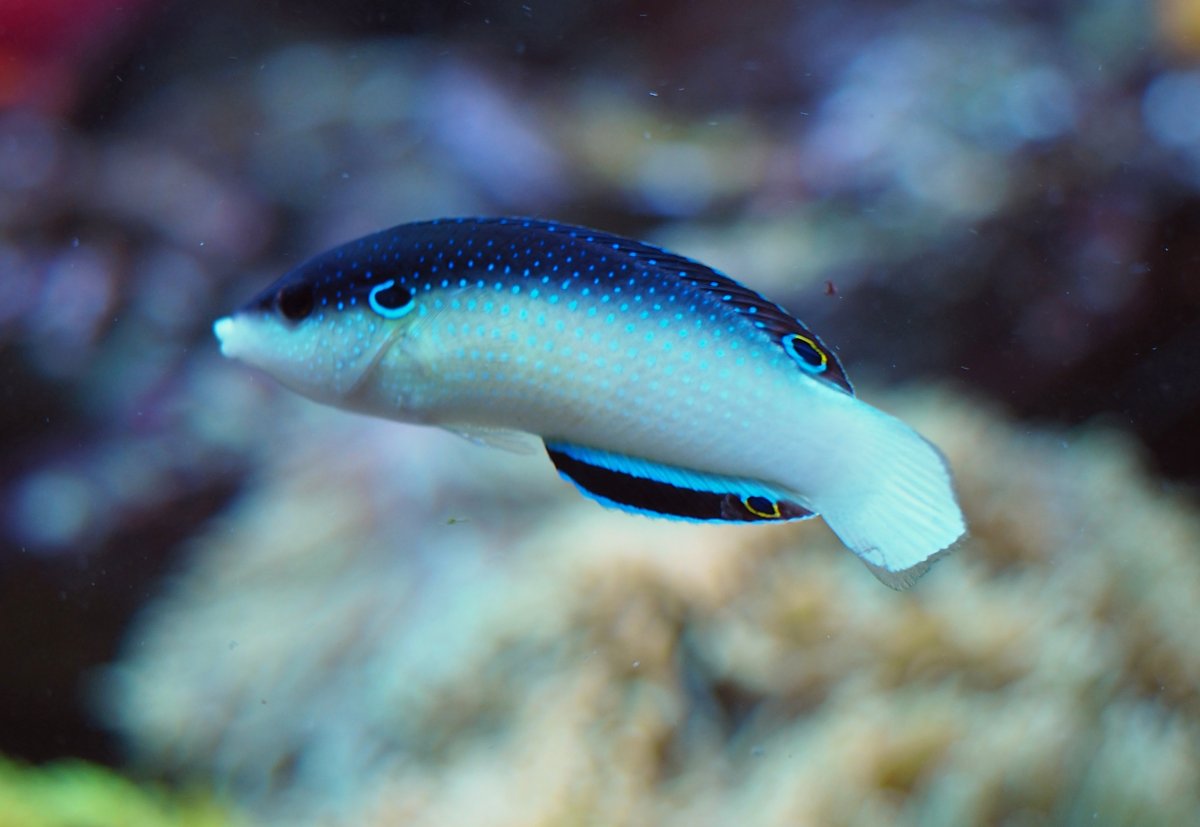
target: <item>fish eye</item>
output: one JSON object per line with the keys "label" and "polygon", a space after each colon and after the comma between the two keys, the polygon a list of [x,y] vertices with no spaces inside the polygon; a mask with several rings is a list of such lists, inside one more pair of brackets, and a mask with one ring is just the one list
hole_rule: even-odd
{"label": "fish eye", "polygon": [[815,374],[824,372],[828,366],[828,357],[822,349],[810,338],[800,334],[786,334],[782,342],[786,352],[807,372]]}
{"label": "fish eye", "polygon": [[315,305],[314,292],[310,284],[296,283],[281,288],[274,297],[274,304],[279,313],[290,322],[300,322],[310,315]]}

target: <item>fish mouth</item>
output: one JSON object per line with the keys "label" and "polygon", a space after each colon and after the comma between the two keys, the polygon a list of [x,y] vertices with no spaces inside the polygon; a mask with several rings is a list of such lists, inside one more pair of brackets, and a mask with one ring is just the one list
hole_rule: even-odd
{"label": "fish mouth", "polygon": [[213,332],[219,343],[222,354],[227,357],[232,357],[232,343],[234,330],[236,326],[235,320],[229,316],[217,319],[213,324]]}

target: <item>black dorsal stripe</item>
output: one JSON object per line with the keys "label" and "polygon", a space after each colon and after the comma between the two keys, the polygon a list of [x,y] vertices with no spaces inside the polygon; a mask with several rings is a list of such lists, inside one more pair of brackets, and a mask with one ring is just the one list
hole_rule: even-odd
{"label": "black dorsal stripe", "polygon": [[547,447],[548,455],[559,472],[591,495],[620,506],[652,514],[689,520],[731,522],[794,520],[815,516],[812,512],[793,502],[785,500],[771,501],[754,496],[746,501],[734,493],[695,490],[595,465]]}

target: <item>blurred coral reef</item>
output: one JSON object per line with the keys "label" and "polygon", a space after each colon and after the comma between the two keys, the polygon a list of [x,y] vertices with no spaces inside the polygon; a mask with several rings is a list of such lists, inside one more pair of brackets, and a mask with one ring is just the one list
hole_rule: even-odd
{"label": "blurred coral reef", "polygon": [[143,9],[151,0],[123,0],[119,4],[106,0],[5,0],[0,5],[0,109],[19,106],[57,114],[67,113],[75,105],[88,78],[132,31]]}
{"label": "blurred coral reef", "polygon": [[[0,3],[0,614],[0,752],[34,762],[74,756],[173,782],[215,786],[266,824],[1179,824],[1200,812],[1200,649],[1193,640],[1200,600],[1200,372],[1200,20],[1194,0],[1003,3],[790,2],[530,3],[104,2]],[[439,214],[537,214],[648,239],[712,264],[785,303],[833,345],[866,397],[913,421],[952,459],[973,537],[906,595],[882,589],[822,526],[710,528],[640,520],[583,502],[544,459],[486,451],[442,434],[317,409],[217,355],[210,322],[304,257],[367,231]],[[37,824],[63,821],[44,799]]]}
{"label": "blurred coral reef", "polygon": [[1200,57],[1200,3],[1195,0],[1158,0],[1157,4],[1159,32],[1164,41],[1181,56]]}
{"label": "blurred coral reef", "polygon": [[1034,433],[953,392],[913,391],[883,398],[941,445],[956,469],[973,537],[908,594],[883,590],[818,522],[758,530],[680,525],[609,512],[575,498],[543,459],[503,455],[405,427],[316,413],[287,428],[288,450],[270,456],[237,506],[196,542],[190,564],[131,632],[122,664],[108,679],[108,708],[142,763],[214,777],[267,815],[332,824],[1137,824],[1186,823],[1200,808],[1200,657],[1193,634],[1200,597],[1200,511],[1147,475],[1130,440],[1103,428]]}

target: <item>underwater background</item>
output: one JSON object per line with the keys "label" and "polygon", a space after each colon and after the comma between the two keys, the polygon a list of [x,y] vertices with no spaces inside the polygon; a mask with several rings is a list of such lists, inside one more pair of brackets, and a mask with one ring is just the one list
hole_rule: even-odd
{"label": "underwater background", "polygon": [[[1200,1],[970,1],[356,2],[193,0],[6,0],[0,17],[0,825],[1008,825],[1200,824]],[[506,455],[439,432],[322,409],[219,354],[210,323],[295,264],[337,243],[408,220],[471,214],[544,216],[638,237],[708,263],[783,303],[835,349],[864,399],[904,418],[941,447],[954,469],[972,537],[906,594],[884,589],[819,521],[766,527],[684,525],[608,511],[578,496],[543,456]],[[804,426],[800,410],[765,440]]]}

